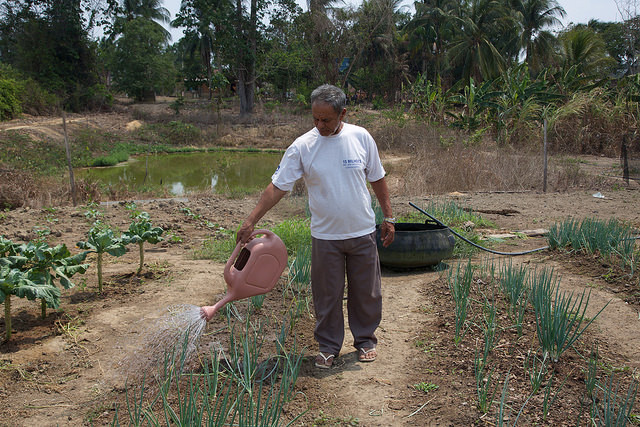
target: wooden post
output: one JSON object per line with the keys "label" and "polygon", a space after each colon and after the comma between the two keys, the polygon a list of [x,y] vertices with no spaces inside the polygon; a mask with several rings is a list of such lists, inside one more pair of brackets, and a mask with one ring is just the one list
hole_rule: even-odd
{"label": "wooden post", "polygon": [[66,120],[66,114],[64,110],[62,110],[62,115],[64,135],[65,147],[68,167],[72,199],[73,206],[76,206],[77,203],[76,198],[76,193],[74,177],[73,169],[71,160],[70,149],[67,131]]}
{"label": "wooden post", "polygon": [[628,134],[625,133],[622,138],[621,155],[623,166],[623,178],[628,187],[629,184],[629,170],[628,159],[627,144],[627,140]]}
{"label": "wooden post", "polygon": [[548,159],[547,152],[548,154],[547,147],[547,120],[545,117],[543,124],[543,134],[544,156],[543,179],[543,192],[545,192],[546,194],[547,188],[547,173]]}

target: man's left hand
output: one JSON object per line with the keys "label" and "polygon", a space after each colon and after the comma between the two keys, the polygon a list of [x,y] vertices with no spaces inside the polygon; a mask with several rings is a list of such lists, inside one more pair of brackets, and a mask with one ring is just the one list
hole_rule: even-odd
{"label": "man's left hand", "polygon": [[387,247],[393,242],[395,233],[395,229],[394,224],[384,221],[380,227],[381,235],[381,239],[383,243],[383,247]]}

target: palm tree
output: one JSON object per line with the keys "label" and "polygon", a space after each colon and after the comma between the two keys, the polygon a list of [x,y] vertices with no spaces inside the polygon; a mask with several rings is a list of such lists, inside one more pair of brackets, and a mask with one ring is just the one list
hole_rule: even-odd
{"label": "palm tree", "polygon": [[[353,28],[354,44],[353,58],[343,78],[343,86],[345,86],[353,67],[357,66],[367,76],[368,84],[367,92],[372,95],[374,91],[378,94],[383,91],[389,93],[400,86],[400,81],[406,77],[406,65],[399,50],[398,43],[399,35],[396,24],[397,12],[401,5],[401,0],[365,0],[355,14],[355,23]],[[380,84],[371,84],[374,80],[385,83],[383,88]]]}
{"label": "palm tree", "polygon": [[461,67],[463,80],[468,84],[472,77],[477,81],[496,77],[505,69],[505,60],[500,51],[496,48],[495,44],[506,31],[513,28],[513,17],[500,1],[494,0],[470,0],[468,8],[462,10],[462,15],[455,18],[458,26],[458,32],[453,41],[447,54],[448,59],[454,64]]}
{"label": "palm tree", "polygon": [[122,0],[120,10],[115,19],[114,26],[114,36],[120,33],[124,23],[138,18],[142,18],[153,22],[164,37],[166,42],[171,41],[171,34],[161,25],[170,23],[170,14],[169,10],[162,6],[162,0]]}
{"label": "palm tree", "polygon": [[231,6],[231,2],[213,2],[205,0],[182,0],[180,10],[175,20],[171,21],[171,27],[185,27],[184,36],[186,44],[186,49],[192,57],[198,51],[201,64],[206,72],[207,82],[210,88],[209,93],[209,100],[212,95],[211,82],[213,67],[212,61],[216,43],[216,36],[219,20],[216,18],[222,15],[227,16],[222,10],[226,7],[227,11]]}
{"label": "palm tree", "polygon": [[453,29],[452,23],[454,18],[454,10],[461,4],[453,0],[424,0],[414,2],[416,13],[405,29],[409,36],[409,48],[414,56],[420,56],[421,68],[420,72],[424,73],[428,71],[427,66],[429,62],[434,62],[433,73],[434,77],[440,74],[443,70],[443,62],[446,44],[450,41],[452,35]]}
{"label": "palm tree", "polygon": [[346,43],[344,43],[344,34],[341,30],[332,20],[338,13],[343,17],[351,14],[350,10],[339,10],[333,6],[339,0],[307,0],[308,12],[310,20],[309,33],[308,38],[314,53],[313,57],[315,62],[314,67],[316,71],[316,79],[320,81],[332,83],[337,83],[339,78],[337,69],[335,63],[336,58],[342,59]]}
{"label": "palm tree", "polygon": [[605,44],[599,35],[591,29],[587,27],[577,27],[571,29],[560,36],[563,48],[564,64],[565,70],[575,66],[578,73],[590,77],[602,76],[608,69],[614,60],[606,54]]}
{"label": "palm tree", "polygon": [[558,4],[557,0],[511,0],[511,5],[518,15],[518,19],[521,27],[521,34],[519,40],[519,45],[525,54],[525,61],[529,65],[529,69],[533,72],[540,70],[547,61],[548,63],[556,50],[557,40],[555,36],[547,29],[561,24],[560,18],[564,18],[566,14],[565,10]]}

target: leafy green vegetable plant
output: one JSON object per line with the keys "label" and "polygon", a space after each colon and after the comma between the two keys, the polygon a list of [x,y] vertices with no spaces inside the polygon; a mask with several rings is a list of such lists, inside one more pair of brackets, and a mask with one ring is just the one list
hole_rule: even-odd
{"label": "leafy green vegetable plant", "polygon": [[89,231],[87,241],[77,243],[78,247],[97,254],[97,266],[98,284],[99,292],[102,292],[103,282],[102,272],[103,258],[103,254],[106,253],[118,257],[124,255],[126,251],[125,245],[120,238],[115,237],[113,230],[103,223],[97,221]]}
{"label": "leafy green vegetable plant", "polygon": [[139,267],[136,274],[140,274],[144,264],[144,243],[147,242],[153,244],[155,244],[163,240],[162,236],[163,232],[163,229],[159,227],[153,227],[148,212],[140,212],[133,215],[133,222],[129,225],[129,230],[122,235],[121,239],[124,244],[137,243],[139,250]]}
{"label": "leafy green vegetable plant", "polygon": [[428,394],[430,391],[434,391],[438,389],[440,387],[439,386],[433,383],[429,382],[419,382],[421,383],[414,384],[413,387],[417,390],[423,391],[423,392]]}
{"label": "leafy green vegetable plant", "polygon": [[[35,281],[55,288],[57,279],[64,289],[68,289],[74,286],[70,279],[74,275],[78,273],[84,274],[90,264],[83,264],[87,254],[86,252],[79,253],[72,256],[66,245],[62,244],[51,247],[45,242],[41,241],[37,241],[13,246],[13,252],[27,259],[26,264],[21,267],[23,271],[29,271],[29,274]],[[41,298],[42,318],[46,317],[46,307],[58,308],[59,304],[59,293],[57,298]]]}
{"label": "leafy green vegetable plant", "polygon": [[[19,284],[22,280],[24,274],[18,269],[12,268],[8,265],[0,264],[0,303],[4,303],[5,309],[5,338],[7,341],[11,338],[12,332],[11,303],[11,295],[16,294],[18,290]],[[5,258],[1,258],[0,261],[8,262]]]}
{"label": "leafy green vegetable plant", "polygon": [[81,264],[86,256],[86,252],[71,256],[65,245],[50,247],[45,242],[38,242],[18,245],[0,236],[0,302],[5,304],[5,319],[6,331],[5,336],[8,341],[11,337],[12,332],[11,315],[11,296],[14,295],[31,300],[41,299],[43,317],[46,315],[46,307],[59,308],[60,291],[55,284],[55,279],[59,280],[61,284],[66,290],[74,285],[69,278],[77,273],[84,273],[88,267],[88,264]]}

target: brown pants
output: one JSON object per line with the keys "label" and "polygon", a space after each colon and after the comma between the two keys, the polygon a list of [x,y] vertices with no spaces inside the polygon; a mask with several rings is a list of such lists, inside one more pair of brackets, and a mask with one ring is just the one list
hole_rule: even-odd
{"label": "brown pants", "polygon": [[372,348],[378,343],[374,333],[381,321],[382,305],[380,267],[374,233],[362,237],[344,240],[321,240],[312,238],[312,262],[311,275],[313,299],[316,316],[316,325],[314,335],[321,352],[338,355],[342,346],[344,338],[343,299],[345,283],[345,272],[347,279],[347,299],[348,321],[354,340],[354,347],[359,348]]}

